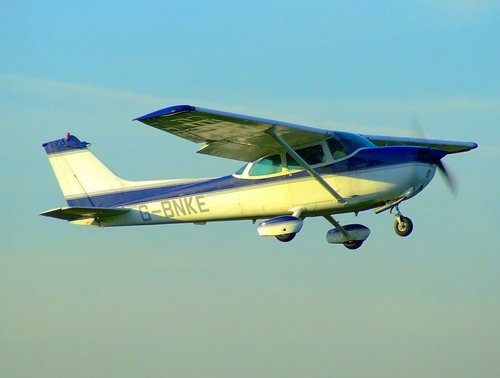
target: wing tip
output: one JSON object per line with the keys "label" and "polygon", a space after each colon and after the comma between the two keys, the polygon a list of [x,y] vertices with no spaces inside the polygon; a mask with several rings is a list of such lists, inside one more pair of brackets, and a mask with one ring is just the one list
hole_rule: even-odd
{"label": "wing tip", "polygon": [[173,105],[175,106],[170,106],[133,119],[133,121],[143,121],[152,118],[166,116],[170,116],[181,113],[195,110],[196,108],[194,106],[188,105]]}

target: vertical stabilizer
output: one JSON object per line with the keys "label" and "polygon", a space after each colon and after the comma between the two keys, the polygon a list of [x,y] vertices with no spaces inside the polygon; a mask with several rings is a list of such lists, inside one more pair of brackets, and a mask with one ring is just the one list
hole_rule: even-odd
{"label": "vertical stabilizer", "polygon": [[95,206],[90,197],[90,194],[104,193],[123,188],[127,185],[126,181],[117,176],[96,157],[87,147],[90,143],[83,141],[72,135],[68,134],[65,138],[52,141],[43,144],[49,160],[67,203],[70,199],[82,199],[87,201],[89,206]]}

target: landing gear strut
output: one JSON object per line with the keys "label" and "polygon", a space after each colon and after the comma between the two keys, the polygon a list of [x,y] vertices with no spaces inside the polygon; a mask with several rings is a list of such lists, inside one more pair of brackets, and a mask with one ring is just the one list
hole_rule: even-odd
{"label": "landing gear strut", "polygon": [[323,216],[336,228],[329,230],[326,236],[327,242],[333,244],[343,244],[347,248],[351,250],[358,249],[368,237],[371,231],[365,226],[358,224],[351,224],[342,226],[330,215]]}
{"label": "landing gear strut", "polygon": [[396,220],[394,225],[394,229],[397,235],[401,236],[402,237],[406,237],[412,233],[413,229],[413,224],[410,218],[403,216],[400,211],[398,206],[396,206],[390,211],[396,216]]}

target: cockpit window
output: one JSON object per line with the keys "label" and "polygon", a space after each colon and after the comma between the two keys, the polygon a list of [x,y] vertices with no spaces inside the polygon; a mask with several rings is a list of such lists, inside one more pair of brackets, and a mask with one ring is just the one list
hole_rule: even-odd
{"label": "cockpit window", "polygon": [[[297,154],[307,163],[310,165],[313,165],[321,163],[325,161],[325,155],[323,149],[320,145],[314,145],[312,146],[296,150]],[[289,170],[302,169],[299,163],[297,163],[293,157],[288,154],[286,156],[287,162],[287,166]]]}
{"label": "cockpit window", "polygon": [[255,163],[253,165],[249,172],[249,176],[257,176],[273,174],[278,173],[282,171],[282,164],[280,155],[275,155],[266,157]]}
{"label": "cockpit window", "polygon": [[334,136],[326,141],[327,142],[334,160],[342,158],[352,153],[361,148],[365,147],[372,148],[376,147],[373,143],[366,139],[358,135],[342,132],[335,132]]}
{"label": "cockpit window", "polygon": [[333,159],[336,160],[344,157],[348,155],[348,151],[347,150],[341,142],[341,141],[335,138],[329,138],[327,142],[331,152]]}

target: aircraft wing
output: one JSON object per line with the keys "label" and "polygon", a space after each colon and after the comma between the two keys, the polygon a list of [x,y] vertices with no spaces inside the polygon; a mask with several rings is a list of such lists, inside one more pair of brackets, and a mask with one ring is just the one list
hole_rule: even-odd
{"label": "aircraft wing", "polygon": [[436,140],[421,138],[399,137],[386,136],[368,135],[361,135],[369,140],[378,146],[403,146],[401,145],[427,147],[435,149],[445,150],[449,153],[456,153],[468,151],[472,149],[477,148],[477,144],[472,142],[449,141],[443,140]]}
{"label": "aircraft wing", "polygon": [[282,147],[265,131],[274,126],[277,134],[281,137],[293,148],[323,140],[334,133],[330,131],[273,120],[212,110],[188,105],[178,105],[159,110],[135,119],[146,124],[196,143],[205,143],[197,152],[209,155],[250,162],[266,155],[281,151]]}
{"label": "aircraft wing", "polygon": [[72,221],[89,218],[103,218],[123,214],[129,211],[131,209],[117,208],[110,208],[88,207],[66,207],[49,210],[39,214],[41,215],[56,218],[68,221]]}

